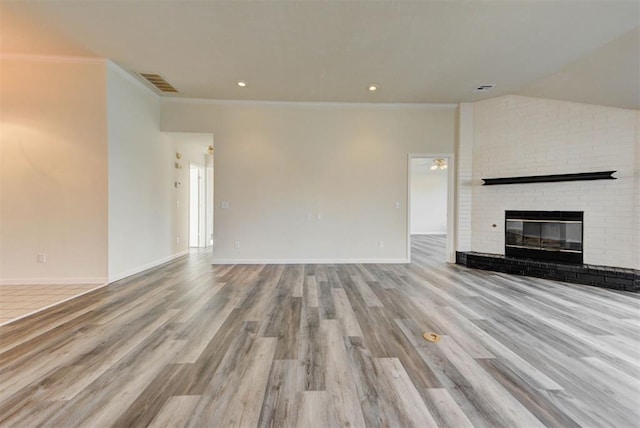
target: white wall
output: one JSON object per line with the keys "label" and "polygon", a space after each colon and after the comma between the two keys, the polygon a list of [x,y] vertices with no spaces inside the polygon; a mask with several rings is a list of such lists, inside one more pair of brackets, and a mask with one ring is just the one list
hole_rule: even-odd
{"label": "white wall", "polygon": [[182,252],[175,239],[176,235],[174,216],[175,199],[174,174],[175,152],[169,138],[159,131],[160,98],[125,73],[111,62],[107,69],[109,167],[109,280],[113,281],[169,260]]}
{"label": "white wall", "polygon": [[411,207],[410,220],[411,234],[447,234],[447,195],[448,171],[439,169],[435,170],[430,169],[434,158],[413,158],[411,161]]}
{"label": "white wall", "polygon": [[[330,104],[213,102],[166,99],[162,101],[162,127],[164,131],[213,133],[216,139],[215,166],[215,191],[216,197],[214,262],[250,261],[405,261],[407,257],[407,157],[409,153],[453,153],[455,106],[402,106]],[[223,201],[229,202],[230,209],[220,209]],[[400,202],[400,209],[395,208],[395,202]]]}
{"label": "white wall", "polygon": [[[20,59],[2,58],[0,65],[0,283],[105,283],[107,275],[107,163],[105,61],[67,58],[59,60],[24,57]],[[37,263],[37,253],[46,253],[46,263]]]}
{"label": "white wall", "polygon": [[[638,184],[639,116],[637,111],[566,102],[515,96],[506,96],[476,103],[473,109],[473,176],[472,251],[504,254],[504,210],[567,210],[584,211],[584,262],[590,264],[639,268],[640,238],[638,202],[640,188]],[[480,186],[484,178],[587,172],[617,170],[617,180],[588,181],[491,186]]]}

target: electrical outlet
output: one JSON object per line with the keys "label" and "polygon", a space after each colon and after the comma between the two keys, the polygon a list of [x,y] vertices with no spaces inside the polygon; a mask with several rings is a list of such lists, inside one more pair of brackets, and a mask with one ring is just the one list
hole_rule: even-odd
{"label": "electrical outlet", "polygon": [[384,241],[382,240],[379,241],[379,246],[380,248],[384,248]]}
{"label": "electrical outlet", "polygon": [[236,241],[235,244],[235,248],[238,249],[240,248],[240,241]]}
{"label": "electrical outlet", "polygon": [[180,242],[180,238],[178,237],[176,237],[176,244],[179,244]]}
{"label": "electrical outlet", "polygon": [[400,202],[395,202],[395,208],[398,209],[400,208]]}
{"label": "electrical outlet", "polygon": [[46,263],[46,253],[39,253],[37,257],[38,264],[39,263]]}
{"label": "electrical outlet", "polygon": [[221,204],[221,208],[224,209],[229,209],[230,207],[230,205],[228,201],[222,201]]}

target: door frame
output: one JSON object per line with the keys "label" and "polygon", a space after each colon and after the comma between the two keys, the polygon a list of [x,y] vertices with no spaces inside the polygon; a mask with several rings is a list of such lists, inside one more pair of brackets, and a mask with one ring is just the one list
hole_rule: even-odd
{"label": "door frame", "polygon": [[[188,179],[189,184],[188,219],[188,248],[206,248],[206,195],[207,191],[205,181],[206,169],[202,164],[193,161],[189,161],[189,181]],[[198,221],[198,235],[197,239],[198,243],[196,247],[191,246],[191,230],[192,226],[191,221],[191,171],[192,167],[197,168],[198,172]],[[203,225],[205,226],[205,231],[201,230]],[[205,235],[203,240],[203,234]],[[203,193],[205,197],[203,198]]]}
{"label": "door frame", "polygon": [[453,153],[409,153],[407,163],[407,226],[406,232],[407,246],[407,259],[410,264],[411,260],[411,187],[412,159],[431,158],[442,158],[447,160],[447,233],[446,238],[445,261],[449,263],[455,263],[455,166],[455,157]]}

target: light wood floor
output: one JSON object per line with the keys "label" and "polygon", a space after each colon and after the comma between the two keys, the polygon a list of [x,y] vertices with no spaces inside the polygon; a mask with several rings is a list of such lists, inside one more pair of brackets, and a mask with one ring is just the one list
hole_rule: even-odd
{"label": "light wood floor", "polygon": [[[467,269],[444,263],[443,237],[423,237],[415,240],[411,265],[286,265],[210,266],[208,253],[192,254],[167,265],[98,290],[31,317],[0,327],[0,426],[100,427],[113,426],[301,427],[366,426],[534,427],[538,426],[637,427],[640,423],[640,295]],[[424,331],[442,334],[441,342],[431,343],[421,338]]]}
{"label": "light wood floor", "polygon": [[100,286],[94,284],[88,285],[0,285],[0,325],[25,316],[43,309],[96,288]]}

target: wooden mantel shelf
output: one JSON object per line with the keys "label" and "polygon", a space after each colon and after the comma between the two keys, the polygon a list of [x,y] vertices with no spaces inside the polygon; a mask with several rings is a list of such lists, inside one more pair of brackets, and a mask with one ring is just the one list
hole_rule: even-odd
{"label": "wooden mantel shelf", "polygon": [[496,185],[513,184],[534,183],[553,182],[574,181],[607,180],[617,179],[611,175],[617,171],[615,170],[612,171],[605,171],[581,173],[559,174],[550,175],[530,176],[495,178],[483,178],[483,185]]}

